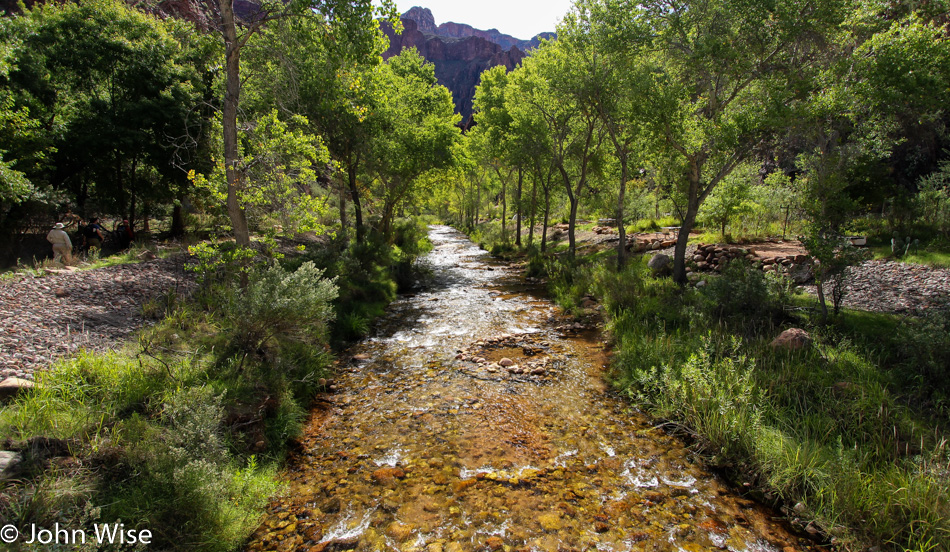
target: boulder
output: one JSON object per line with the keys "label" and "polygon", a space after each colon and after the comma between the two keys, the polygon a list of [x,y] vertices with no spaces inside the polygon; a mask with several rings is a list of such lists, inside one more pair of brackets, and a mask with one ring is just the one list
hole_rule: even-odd
{"label": "boulder", "polygon": [[7,451],[0,451],[0,481],[9,478],[21,458],[19,453]]}
{"label": "boulder", "polygon": [[514,365],[515,363],[514,361],[508,358],[503,358],[497,363],[501,366],[504,367],[509,367]]}
{"label": "boulder", "polygon": [[813,276],[812,268],[810,263],[803,263],[799,264],[794,264],[789,267],[788,276],[795,284],[802,285],[810,281]]}
{"label": "boulder", "polygon": [[770,346],[775,349],[798,350],[806,348],[813,342],[810,336],[804,329],[792,328],[783,332],[771,342]]}
{"label": "boulder", "polygon": [[31,390],[35,387],[34,383],[32,381],[20,378],[11,377],[0,382],[0,401],[10,399],[21,393]]}
{"label": "boulder", "polygon": [[668,273],[672,268],[672,259],[667,255],[661,253],[653,255],[648,263],[648,267],[650,268],[654,275],[660,275]]}

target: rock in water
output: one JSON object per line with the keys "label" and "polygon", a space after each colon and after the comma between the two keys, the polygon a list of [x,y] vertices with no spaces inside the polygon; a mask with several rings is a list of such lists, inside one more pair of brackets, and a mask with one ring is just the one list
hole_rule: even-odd
{"label": "rock in water", "polygon": [[393,483],[398,479],[402,479],[406,477],[405,471],[399,468],[393,467],[388,467],[379,469],[372,473],[372,478],[379,483]]}
{"label": "rock in water", "polygon": [[667,254],[658,253],[653,256],[648,263],[648,267],[650,268],[654,275],[662,275],[668,273],[671,269],[671,259]]}
{"label": "rock in water", "polygon": [[777,349],[796,350],[807,348],[812,342],[810,335],[804,330],[796,328],[792,328],[784,331],[777,338],[771,342],[770,346]]}

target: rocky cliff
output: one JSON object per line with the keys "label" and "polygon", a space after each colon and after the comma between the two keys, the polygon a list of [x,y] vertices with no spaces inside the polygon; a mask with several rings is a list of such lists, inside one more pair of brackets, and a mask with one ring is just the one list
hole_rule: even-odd
{"label": "rocky cliff", "polygon": [[440,83],[452,92],[457,112],[462,115],[463,125],[470,121],[475,90],[482,71],[497,65],[503,65],[509,70],[515,68],[525,56],[525,52],[538,46],[542,38],[554,38],[554,33],[544,33],[529,40],[523,40],[501,33],[496,29],[485,31],[475,29],[469,25],[449,22],[436,26],[434,17],[428,8],[414,7],[401,16],[404,31],[398,36],[385,23],[382,28],[390,40],[390,46],[383,56],[387,59],[407,48],[415,47],[423,57],[435,65],[435,73]]}

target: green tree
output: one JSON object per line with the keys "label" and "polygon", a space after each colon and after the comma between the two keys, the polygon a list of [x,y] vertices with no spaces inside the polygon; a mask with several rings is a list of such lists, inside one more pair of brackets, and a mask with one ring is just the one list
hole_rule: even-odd
{"label": "green tree", "polygon": [[[524,125],[531,127],[538,123],[542,124],[548,136],[544,143],[548,149],[552,164],[560,178],[569,202],[569,256],[573,258],[576,251],[576,220],[581,199],[587,190],[590,175],[596,163],[604,136],[602,123],[596,110],[588,100],[594,77],[567,47],[562,47],[559,42],[546,42],[533,52],[509,78],[514,87],[512,100],[533,111]],[[523,109],[519,116],[524,121]]]}
{"label": "green tree", "polygon": [[20,140],[9,150],[37,189],[69,190],[81,212],[91,196],[99,206],[134,220],[137,210],[136,201],[171,203],[173,185],[185,185],[185,173],[175,166],[176,140],[193,132],[188,115],[200,98],[201,78],[197,62],[208,57],[206,42],[185,35],[186,23],[178,20],[160,20],[115,1],[95,0],[81,4],[45,4],[3,21],[3,34],[17,61],[15,67],[1,81],[18,114],[28,112],[43,125],[34,125],[30,133],[19,132]]}
{"label": "green tree", "polygon": [[372,84],[375,96],[386,100],[376,105],[372,114],[368,116],[380,131],[372,136],[368,145],[367,168],[376,179],[375,196],[382,204],[381,230],[388,241],[392,236],[392,225],[399,206],[410,200],[417,191],[417,180],[426,171],[448,167],[453,162],[453,145],[459,138],[458,123],[461,117],[454,113],[454,105],[450,92],[436,81],[434,66],[426,62],[415,49],[409,49],[379,65],[373,73]]}
{"label": "green tree", "polygon": [[735,217],[747,214],[751,211],[751,192],[754,179],[758,170],[754,164],[747,163],[728,176],[723,181],[707,198],[700,210],[700,217],[716,225],[719,229],[722,236],[726,236],[726,227]]}
{"label": "green tree", "polygon": [[674,279],[686,283],[685,261],[686,245],[702,203],[722,180],[747,159],[781,121],[789,101],[796,96],[798,71],[816,46],[814,39],[821,35],[821,28],[838,20],[839,2],[800,2],[793,0],[751,2],[744,0],[714,0],[686,3],[666,0],[642,3],[629,0],[601,0],[589,3],[591,23],[611,38],[609,48],[641,57],[642,63],[652,65],[651,76],[639,98],[644,104],[644,127],[651,133],[654,149],[669,149],[682,158],[684,168],[678,180],[686,204],[674,258]]}
{"label": "green tree", "polygon": [[347,198],[352,205],[357,243],[363,243],[366,234],[363,214],[366,186],[360,179],[370,137],[378,130],[368,116],[377,104],[386,100],[372,95],[374,88],[369,85],[374,68],[382,62],[381,54],[385,48],[385,35],[378,33],[371,49],[367,51],[354,50],[352,43],[332,39],[326,26],[313,18],[296,18],[275,21],[250,42],[247,54],[250,70],[248,83],[247,104],[252,112],[265,112],[275,105],[284,117],[303,115],[309,120],[312,133],[321,137],[340,168],[340,222],[345,228],[347,221]]}
{"label": "green tree", "polygon": [[[905,139],[906,125],[901,121],[916,120],[922,125],[940,115],[947,100],[950,81],[950,44],[941,26],[912,12],[904,17],[888,17],[887,7],[871,1],[859,2],[836,33],[830,36],[821,63],[814,69],[814,84],[808,97],[797,105],[797,138],[806,144],[797,161],[805,175],[804,196],[807,219],[806,246],[822,263],[816,268],[820,304],[826,318],[827,312],[822,283],[835,276],[834,294],[845,288],[840,278],[849,265],[860,258],[843,245],[848,226],[857,208],[859,194],[852,177],[853,171],[862,164],[885,158]],[[835,296],[835,311],[840,303],[840,297]]]}
{"label": "green tree", "polygon": [[245,185],[242,173],[237,169],[241,164],[242,153],[239,146],[238,115],[242,88],[241,55],[249,40],[271,21],[287,18],[314,18],[326,28],[329,39],[348,43],[347,53],[354,56],[365,55],[376,47],[378,39],[378,23],[372,18],[377,12],[395,19],[395,9],[391,0],[382,0],[382,8],[375,9],[371,0],[296,0],[292,1],[272,0],[251,4],[242,4],[244,8],[251,7],[245,12],[236,12],[233,0],[202,0],[201,4],[208,23],[223,40],[225,49],[225,88],[222,105],[223,156],[227,189],[226,208],[231,221],[236,243],[240,246],[247,246],[251,241],[244,207],[238,198]]}
{"label": "green tree", "polygon": [[615,218],[617,222],[619,234],[617,261],[619,268],[625,264],[626,252],[625,206],[627,185],[630,180],[631,164],[636,162],[638,153],[644,146],[642,123],[642,83],[648,81],[650,77],[636,52],[629,52],[614,42],[618,38],[600,23],[596,12],[603,16],[603,8],[599,3],[586,0],[577,0],[573,10],[565,18],[559,30],[559,39],[570,46],[581,63],[588,68],[590,79],[589,95],[585,98],[596,111],[602,122],[620,169]]}

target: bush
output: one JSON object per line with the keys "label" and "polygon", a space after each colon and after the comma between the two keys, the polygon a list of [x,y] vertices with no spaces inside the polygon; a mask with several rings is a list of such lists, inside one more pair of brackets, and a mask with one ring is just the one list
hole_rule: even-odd
{"label": "bush", "polygon": [[901,368],[899,374],[905,385],[919,390],[923,400],[946,417],[950,412],[950,334],[950,310],[931,311],[921,318],[911,318],[899,326],[896,346]]}
{"label": "bush", "polygon": [[278,265],[252,269],[249,274],[247,287],[233,285],[225,311],[225,317],[229,324],[232,345],[247,354],[268,347],[274,347],[286,342],[321,342],[325,336],[326,326],[335,316],[330,302],[337,297],[338,290],[334,280],[323,279],[323,272],[311,262],[306,262],[293,272],[287,272]]}
{"label": "bush", "polygon": [[682,365],[664,364],[637,371],[635,378],[639,384],[635,394],[641,403],[652,405],[654,412],[661,416],[675,419],[700,435],[709,449],[728,458],[752,451],[752,434],[761,423],[762,415],[761,398],[754,379],[755,361],[739,352],[744,346],[739,338],[714,339],[711,333],[702,338],[700,347]]}
{"label": "bush", "polygon": [[659,331],[687,328],[698,322],[697,318],[703,316],[696,310],[697,304],[695,292],[691,289],[684,290],[669,278],[655,278],[648,267],[646,258],[641,256],[630,260],[620,272],[614,269],[612,263],[602,264],[594,272],[594,292],[601,300],[613,319],[611,323],[615,337],[620,340],[635,326],[643,326]]}
{"label": "bush", "polygon": [[739,258],[727,263],[720,276],[707,278],[707,285],[700,289],[700,294],[706,302],[705,309],[717,318],[735,325],[743,326],[750,331],[771,330],[775,323],[781,320],[785,306],[790,300],[789,286],[782,276],[767,275]]}

